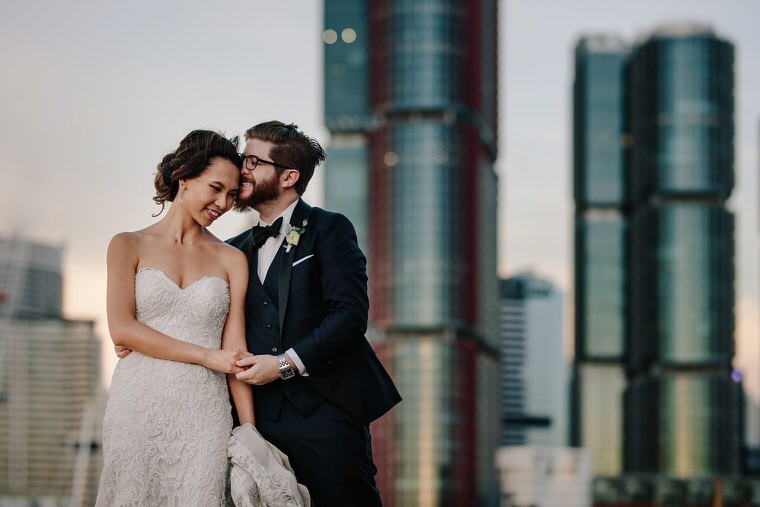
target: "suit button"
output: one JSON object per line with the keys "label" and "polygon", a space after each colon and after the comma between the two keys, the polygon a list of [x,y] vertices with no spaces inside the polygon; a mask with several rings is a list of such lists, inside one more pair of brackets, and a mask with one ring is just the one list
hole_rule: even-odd
{"label": "suit button", "polygon": [[272,329],[272,325],[271,324],[267,324],[266,327],[266,329],[270,330]]}
{"label": "suit button", "polygon": [[279,402],[281,402],[283,400],[283,396],[279,395],[276,397],[276,401]]}
{"label": "suit button", "polygon": [[265,307],[266,307],[270,304],[266,301],[265,301],[261,304]]}
{"label": "suit button", "polygon": [[278,348],[277,347],[273,347],[272,349],[273,350],[271,351],[276,353],[278,350]]}

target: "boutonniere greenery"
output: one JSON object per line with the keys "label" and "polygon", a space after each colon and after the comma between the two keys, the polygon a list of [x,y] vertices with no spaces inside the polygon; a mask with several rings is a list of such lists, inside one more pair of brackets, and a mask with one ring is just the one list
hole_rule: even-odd
{"label": "boutonniere greenery", "polygon": [[305,231],[308,220],[304,219],[301,227],[296,227],[290,224],[290,228],[285,236],[286,242],[284,246],[287,254],[291,248],[299,243],[300,237]]}

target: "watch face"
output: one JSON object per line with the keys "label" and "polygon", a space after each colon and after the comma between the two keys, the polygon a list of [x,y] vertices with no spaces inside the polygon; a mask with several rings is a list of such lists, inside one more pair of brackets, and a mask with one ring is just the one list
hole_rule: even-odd
{"label": "watch face", "polygon": [[284,355],[280,355],[277,359],[278,359],[279,371],[280,378],[284,380],[291,378],[295,376],[295,372],[288,362]]}

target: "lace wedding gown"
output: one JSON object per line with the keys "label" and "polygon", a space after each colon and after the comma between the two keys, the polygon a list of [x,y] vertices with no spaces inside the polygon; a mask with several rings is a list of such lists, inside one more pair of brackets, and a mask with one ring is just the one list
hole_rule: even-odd
{"label": "lace wedding gown", "polygon": [[[227,505],[228,461],[226,451],[232,427],[231,410],[225,375],[198,365],[156,359],[133,352],[118,363],[113,375],[104,422],[104,465],[96,506],[163,506],[174,507]],[[214,349],[220,349],[222,332],[229,308],[229,291],[226,281],[216,277],[205,277],[182,290],[160,270],[143,267],[135,276],[136,315],[139,321],[172,337]]]}

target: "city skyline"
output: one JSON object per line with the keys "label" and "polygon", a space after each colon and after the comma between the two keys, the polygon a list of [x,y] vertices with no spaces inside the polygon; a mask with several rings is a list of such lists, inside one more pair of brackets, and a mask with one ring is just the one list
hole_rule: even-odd
{"label": "city skyline", "polygon": [[[0,231],[65,245],[65,316],[96,319],[110,365],[103,368],[107,379],[114,362],[105,326],[105,246],[114,233],[145,227],[154,221],[152,173],[159,160],[192,128],[211,127],[235,136],[259,120],[278,118],[295,122],[325,145],[330,144],[322,113],[322,5],[287,1],[276,4],[224,2],[221,7],[179,2],[114,6],[39,2],[2,6],[0,63],[11,78],[0,83],[1,136],[0,165],[4,183],[0,189]],[[500,143],[496,169],[500,177],[499,271],[503,276],[530,267],[549,276],[570,299],[572,267],[571,122],[572,51],[577,38],[586,33],[618,33],[629,39],[673,21],[697,21],[709,24],[737,46],[737,185],[729,206],[737,215],[737,327],[738,365],[748,369],[747,387],[756,398],[760,395],[758,315],[757,119],[760,114],[760,70],[751,66],[752,57],[760,48],[760,39],[751,21],[760,8],[751,1],[737,1],[728,6],[707,2],[641,2],[634,6],[591,1],[572,3],[512,1],[500,3]],[[234,215],[223,218],[211,231],[224,239],[242,230],[251,217]],[[318,174],[306,200],[320,206],[322,174]],[[550,8],[552,17],[541,15]]]}

